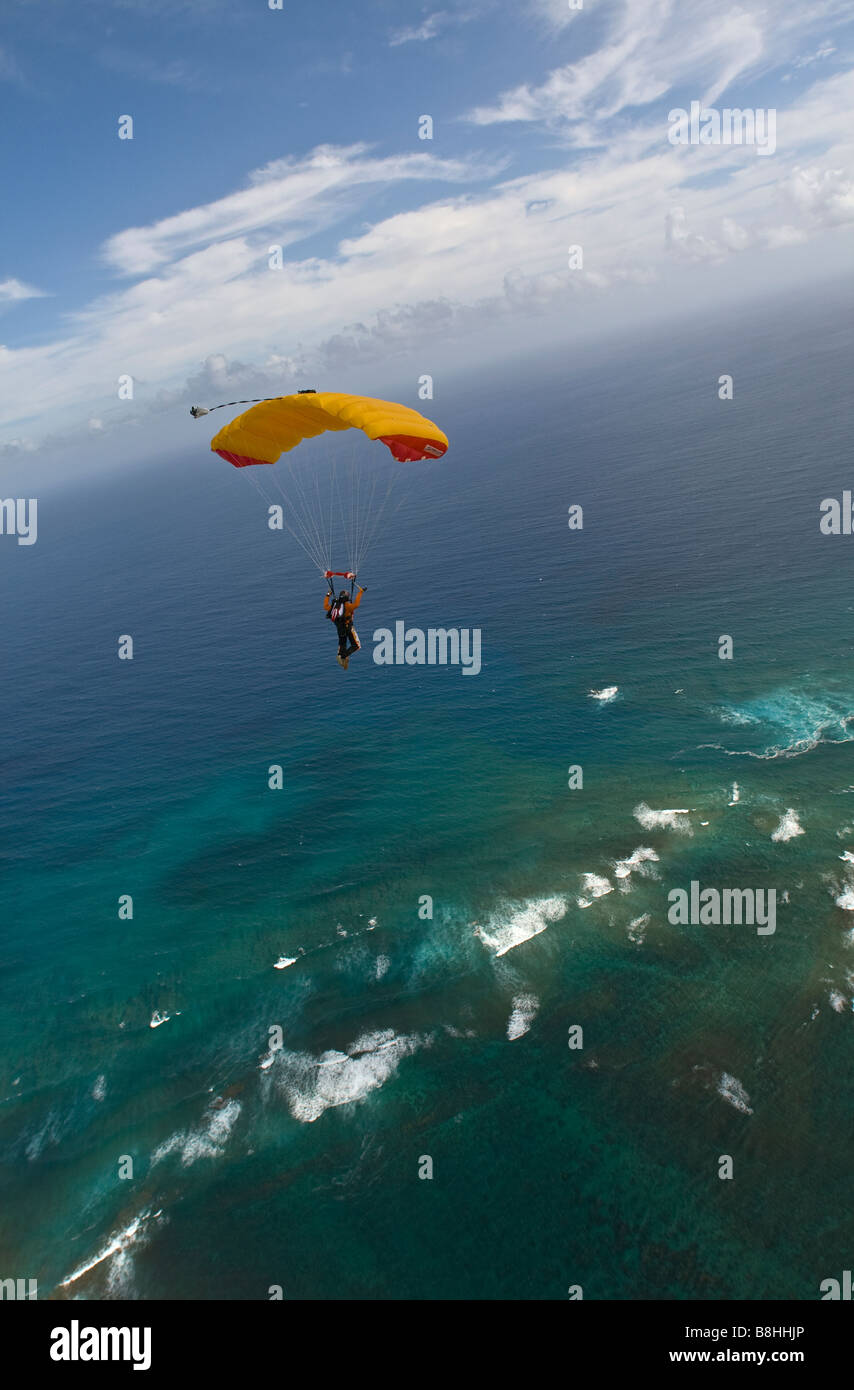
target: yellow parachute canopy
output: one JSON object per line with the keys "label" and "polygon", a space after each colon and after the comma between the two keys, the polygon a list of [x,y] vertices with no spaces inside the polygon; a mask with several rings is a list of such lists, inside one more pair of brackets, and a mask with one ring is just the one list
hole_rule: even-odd
{"label": "yellow parachute canopy", "polygon": [[212,440],[211,449],[238,468],[258,464],[273,464],[283,453],[291,450],[304,440],[328,431],[340,431],[353,428],[362,430],[368,438],[385,443],[397,461],[406,462],[441,457],[448,448],[448,438],[435,424],[413,409],[400,404],[373,398],[330,392],[304,392],[258,403],[223,427]]}

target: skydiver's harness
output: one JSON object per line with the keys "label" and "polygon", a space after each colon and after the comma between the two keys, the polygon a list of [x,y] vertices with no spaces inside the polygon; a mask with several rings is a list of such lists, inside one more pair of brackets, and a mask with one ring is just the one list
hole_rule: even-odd
{"label": "skydiver's harness", "polygon": [[339,599],[332,581],[334,577],[342,577],[350,580],[350,603],[353,599],[356,579],[356,574],[352,572],[340,572],[326,571],[325,575],[329,585],[330,605],[326,615],[336,626],[340,630],[339,624],[343,622],[349,628],[352,624],[352,616],[348,619],[346,615],[345,601]]}

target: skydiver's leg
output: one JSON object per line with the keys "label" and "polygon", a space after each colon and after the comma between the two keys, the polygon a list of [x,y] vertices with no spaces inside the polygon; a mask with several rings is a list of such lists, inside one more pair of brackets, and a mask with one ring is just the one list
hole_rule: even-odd
{"label": "skydiver's leg", "polygon": [[354,628],[351,627],[349,635],[350,643],[345,655],[348,657],[355,652],[361,649],[361,645],[358,636]]}

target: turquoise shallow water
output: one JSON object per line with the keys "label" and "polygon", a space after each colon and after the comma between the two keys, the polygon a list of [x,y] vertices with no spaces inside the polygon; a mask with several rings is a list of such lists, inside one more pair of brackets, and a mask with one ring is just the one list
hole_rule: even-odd
{"label": "turquoise shallow water", "polygon": [[[851,1070],[854,958],[846,896],[854,882],[854,756],[848,539],[818,534],[819,501],[849,485],[851,333],[846,305],[800,310],[797,353],[778,314],[603,350],[585,363],[532,363],[526,376],[459,381],[434,406],[454,445],[445,465],[420,472],[368,565],[361,654],[342,675],[314,581],[288,538],[259,526],[259,497],[207,452],[42,500],[38,545],[0,550],[0,616],[6,651],[0,804],[0,1124],[2,1276],[38,1277],[42,1297],[258,1298],[277,1283],[289,1298],[561,1298],[577,1282],[591,1299],[817,1298],[819,1281],[850,1265]],[[375,666],[369,634],[400,619],[417,626],[480,626],[483,671]],[[777,889],[777,933],[764,939],[743,927],[671,927],[666,893],[690,884]],[[722,369],[735,374],[736,400],[722,405],[713,387]],[[135,635],[134,663],[115,660],[120,632]],[[584,505],[584,532],[567,531],[567,506]],[[133,922],[116,918],[121,893],[134,894]],[[733,1155],[735,1180],[717,1179],[719,1155]],[[717,659],[720,634],[733,636],[735,661]],[[569,765],[583,765],[584,790],[567,790]],[[270,764],[283,766],[283,790],[267,789]],[[567,1030],[581,1024],[585,1047],[570,1051]],[[433,897],[433,920],[418,918],[422,895]]]}

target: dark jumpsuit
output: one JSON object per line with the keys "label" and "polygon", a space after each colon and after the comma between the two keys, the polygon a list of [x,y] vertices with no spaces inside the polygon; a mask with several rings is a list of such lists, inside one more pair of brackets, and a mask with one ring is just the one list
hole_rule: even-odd
{"label": "dark jumpsuit", "polygon": [[[355,601],[347,601],[344,605],[344,616],[337,620],[335,624],[338,635],[339,643],[338,654],[343,659],[348,659],[355,651],[360,650],[360,643],[353,627],[353,615],[361,600],[363,591],[360,589]],[[324,600],[324,607],[327,613],[332,605],[331,596],[327,594]]]}

